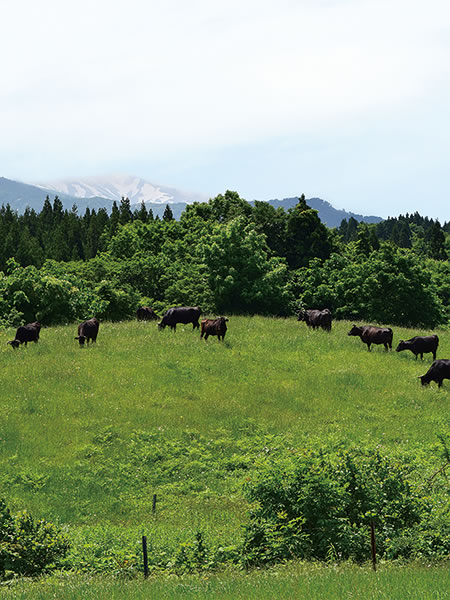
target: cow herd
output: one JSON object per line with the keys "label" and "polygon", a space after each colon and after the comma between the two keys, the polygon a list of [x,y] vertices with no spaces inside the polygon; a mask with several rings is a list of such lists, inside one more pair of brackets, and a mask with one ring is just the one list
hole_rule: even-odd
{"label": "cow herd", "polygon": [[[194,329],[200,329],[200,336],[206,340],[211,336],[217,336],[218,340],[223,342],[227,329],[228,319],[222,316],[214,319],[204,319],[199,323],[201,312],[200,307],[174,307],[167,310],[157,327],[161,330],[168,326],[175,332],[177,324],[185,324],[192,323]],[[414,354],[416,361],[418,354],[423,361],[423,354],[432,353],[433,357],[433,362],[426,374],[419,377],[423,386],[435,380],[440,388],[444,379],[450,379],[450,360],[444,359],[435,360],[439,343],[439,339],[437,335],[429,336],[416,336],[408,340],[400,340],[396,349],[397,353],[408,349]],[[393,333],[392,329],[374,326],[361,326],[353,325],[347,336],[358,336],[367,346],[370,352],[372,345],[383,345],[386,351],[392,349]],[[320,328],[331,332],[332,320],[331,310],[327,309],[322,310],[310,309],[298,311],[298,321],[303,321],[313,329]],[[26,346],[28,342],[38,342],[41,328],[41,324],[37,321],[17,328],[15,339],[7,342],[16,350],[22,343]],[[99,322],[95,317],[78,324],[78,335],[74,338],[79,341],[80,347],[96,341],[99,329]],[[137,319],[145,321],[157,320],[159,317],[151,307],[138,307],[136,314]]]}
{"label": "cow herd", "polygon": [[[396,350],[398,352],[405,350],[409,350],[415,355],[416,361],[419,354],[423,361],[423,354],[428,353],[432,353],[433,357],[433,362],[426,374],[420,377],[422,385],[426,385],[432,381],[437,382],[440,388],[444,379],[450,379],[450,360],[444,359],[436,360],[436,354],[439,343],[439,339],[437,335],[430,336],[416,336],[408,340],[400,340]],[[358,326],[354,324],[347,335],[360,337],[361,341],[367,345],[369,352],[371,349],[371,345],[383,344],[386,351],[392,349],[393,333],[392,329],[388,327],[384,328],[375,326]],[[331,331],[332,318],[330,309],[318,310],[313,308],[308,310],[300,310],[298,313],[298,321],[305,321],[308,326],[315,329],[320,327],[327,331]]]}

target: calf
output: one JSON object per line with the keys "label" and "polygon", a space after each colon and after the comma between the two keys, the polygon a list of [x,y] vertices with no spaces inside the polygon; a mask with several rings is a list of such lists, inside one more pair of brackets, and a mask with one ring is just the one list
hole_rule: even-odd
{"label": "calf", "polygon": [[99,328],[99,322],[95,317],[82,323],[78,327],[78,335],[75,339],[79,340],[80,347],[84,345],[85,341],[89,344],[89,341],[96,342],[97,337]]}
{"label": "calf", "polygon": [[38,343],[41,326],[39,322],[34,322],[23,326],[18,327],[16,332],[15,339],[7,342],[8,345],[9,343],[15,350],[20,344],[24,343],[27,347],[27,343],[32,341]]}
{"label": "calf", "polygon": [[374,326],[365,326],[359,327],[354,324],[348,335],[351,336],[358,336],[368,347],[369,352],[371,344],[384,344],[385,350],[388,351],[388,347],[392,349],[392,343],[393,333],[391,328],[382,328]]}
{"label": "calf", "polygon": [[433,360],[436,360],[436,354],[439,343],[439,339],[437,335],[433,335],[431,336],[416,336],[406,341],[400,340],[395,352],[400,352],[404,350],[410,350],[415,356],[416,361],[419,354],[423,361],[423,353],[433,353]]}
{"label": "calf", "polygon": [[210,335],[213,336],[217,335],[219,341],[224,339],[227,329],[226,321],[227,323],[229,318],[221,317],[214,319],[203,319],[201,322],[201,338],[205,337],[205,342]]}
{"label": "calf", "polygon": [[440,388],[444,379],[450,379],[450,360],[444,359],[440,359],[434,361],[425,375],[419,377],[423,386],[428,384],[432,381],[438,382],[438,387]]}

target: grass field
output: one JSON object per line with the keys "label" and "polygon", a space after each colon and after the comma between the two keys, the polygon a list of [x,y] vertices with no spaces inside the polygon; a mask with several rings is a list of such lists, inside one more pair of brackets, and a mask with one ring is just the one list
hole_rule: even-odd
{"label": "grass field", "polygon": [[122,600],[142,600],[150,598],[161,600],[196,599],[219,598],[223,600],[269,600],[278,599],[327,600],[447,600],[450,586],[450,572],[441,568],[421,565],[402,566],[386,566],[375,574],[368,569],[346,565],[328,567],[313,565],[296,564],[280,568],[253,572],[249,574],[235,573],[206,576],[192,576],[156,578],[145,581],[125,581],[84,577],[67,577],[48,579],[41,582],[20,582],[1,592],[0,596],[6,600],[24,600],[30,598],[34,600]]}
{"label": "grass field", "polygon": [[[79,556],[85,555],[86,567],[103,546],[139,549],[139,538],[144,532],[159,551],[190,538],[200,529],[208,541],[232,544],[239,538],[249,505],[242,493],[242,484],[266,454],[327,445],[360,445],[384,448],[394,453],[410,454],[422,462],[424,481],[438,466],[439,434],[449,433],[450,380],[440,390],[435,383],[424,389],[416,377],[425,373],[431,362],[431,354],[422,362],[408,352],[394,353],[375,346],[370,354],[359,339],[346,336],[352,323],[336,322],[331,333],[310,330],[293,319],[231,317],[224,344],[211,337],[206,344],[190,326],[179,326],[177,332],[159,331],[153,322],[101,323],[97,345],[79,348],[75,325],[42,329],[40,342],[14,350],[5,343],[15,335],[13,331],[0,332],[0,493],[14,511],[26,508],[34,515],[56,521],[65,527]],[[438,358],[450,358],[450,331],[439,331]],[[394,327],[394,349],[399,340],[422,332]],[[151,496],[157,493],[157,513],[152,515]],[[118,561],[128,560],[125,552]]]}

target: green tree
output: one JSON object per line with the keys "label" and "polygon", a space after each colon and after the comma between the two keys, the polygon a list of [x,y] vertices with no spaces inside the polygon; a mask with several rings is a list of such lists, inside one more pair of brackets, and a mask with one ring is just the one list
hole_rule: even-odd
{"label": "green tree", "polygon": [[168,203],[166,206],[162,218],[164,222],[169,222],[174,220],[173,213]]}
{"label": "green tree", "polygon": [[439,260],[444,260],[447,258],[447,254],[445,250],[445,235],[440,225],[439,221],[434,221],[427,233],[426,238],[430,248],[430,257]]}
{"label": "green tree", "polygon": [[253,225],[246,223],[244,218],[240,217],[218,227],[204,250],[205,262],[208,268],[209,287],[212,291],[217,310],[221,312],[240,312],[285,314],[290,299],[287,289],[287,267],[282,259],[275,257],[270,258],[264,235],[256,233]]}
{"label": "green tree", "polygon": [[123,225],[131,221],[132,221],[133,217],[131,209],[130,201],[128,197],[122,197],[120,202],[119,215],[119,222]]}
{"label": "green tree", "polygon": [[326,226],[322,224],[317,211],[310,208],[307,204],[304,196],[302,194],[297,205],[288,211],[286,230],[286,257],[290,268],[295,269],[307,265],[311,258],[318,257],[323,259],[328,258],[331,249]]}

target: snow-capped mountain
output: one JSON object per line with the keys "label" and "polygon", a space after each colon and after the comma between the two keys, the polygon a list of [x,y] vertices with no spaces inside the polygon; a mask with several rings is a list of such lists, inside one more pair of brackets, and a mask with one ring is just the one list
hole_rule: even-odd
{"label": "snow-capped mountain", "polygon": [[123,197],[128,197],[132,205],[139,204],[143,201],[146,203],[161,204],[184,202],[191,203],[195,201],[204,202],[208,200],[207,196],[179,190],[163,186],[155,185],[141,178],[125,175],[113,175],[102,177],[89,177],[77,179],[68,179],[46,182],[41,182],[32,184],[44,189],[78,198],[88,198],[97,197],[119,201]]}

